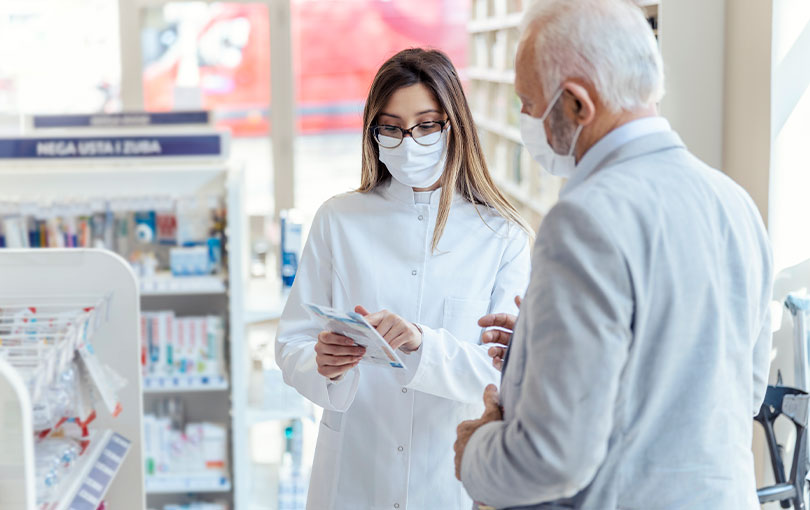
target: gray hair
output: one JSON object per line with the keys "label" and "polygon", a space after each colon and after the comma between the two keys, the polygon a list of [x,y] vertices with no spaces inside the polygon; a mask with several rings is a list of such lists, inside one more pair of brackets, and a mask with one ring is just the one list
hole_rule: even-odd
{"label": "gray hair", "polygon": [[[664,94],[663,64],[657,42],[639,7],[630,0],[536,0],[527,10],[521,25],[522,41],[533,32],[538,71],[544,96],[548,99],[566,79],[579,78],[592,82],[604,104],[612,111],[630,111],[659,102]],[[529,30],[536,22],[540,29]]]}

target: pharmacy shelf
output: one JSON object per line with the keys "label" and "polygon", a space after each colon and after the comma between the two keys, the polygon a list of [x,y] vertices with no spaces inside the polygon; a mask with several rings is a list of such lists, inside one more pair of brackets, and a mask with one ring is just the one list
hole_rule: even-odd
{"label": "pharmacy shelf", "polygon": [[248,425],[253,425],[264,422],[289,420],[297,418],[309,417],[313,415],[312,409],[307,406],[302,406],[285,409],[265,409],[249,408],[247,415],[247,421]]}
{"label": "pharmacy shelf", "polygon": [[219,275],[193,276],[188,276],[176,277],[169,275],[160,275],[150,278],[142,278],[140,282],[141,296],[188,295],[224,294],[227,289],[224,277]]}
{"label": "pharmacy shelf", "polygon": [[513,182],[501,179],[498,179],[496,183],[500,189],[523,205],[527,207],[541,216],[544,217],[553,206],[553,204],[546,204],[538,203],[538,199],[533,197],[524,189]]}
{"label": "pharmacy shelf", "polygon": [[170,475],[148,476],[145,479],[146,490],[147,494],[171,494],[194,493],[206,493],[229,492],[231,489],[231,482],[225,472],[213,472],[211,473],[198,473],[179,475]]}
{"label": "pharmacy shelf", "polygon": [[224,376],[192,375],[162,376],[148,375],[143,377],[143,391],[148,394],[161,393],[223,391],[229,388],[228,378]]}
{"label": "pharmacy shelf", "polygon": [[131,442],[110,430],[93,432],[87,448],[74,468],[69,471],[68,477],[60,484],[56,501],[44,503],[38,506],[40,510],[61,510],[91,508],[96,509],[103,500],[108,490],[131,446]]}
{"label": "pharmacy shelf", "polygon": [[474,80],[506,84],[514,84],[515,78],[515,70],[494,70],[483,68],[468,68],[466,71],[467,78]]}
{"label": "pharmacy shelf", "polygon": [[475,33],[488,32],[511,28],[515,28],[519,26],[522,18],[522,13],[514,13],[500,17],[494,17],[470,21],[468,24],[468,31],[471,33]]}
{"label": "pharmacy shelf", "polygon": [[279,295],[265,307],[259,308],[249,308],[245,310],[243,317],[245,324],[254,324],[273,321],[280,319],[287,302],[288,293],[284,293],[283,295]]}
{"label": "pharmacy shelf", "polygon": [[487,131],[497,134],[514,142],[523,145],[519,128],[507,125],[507,124],[491,120],[482,115],[474,115],[477,126]]}

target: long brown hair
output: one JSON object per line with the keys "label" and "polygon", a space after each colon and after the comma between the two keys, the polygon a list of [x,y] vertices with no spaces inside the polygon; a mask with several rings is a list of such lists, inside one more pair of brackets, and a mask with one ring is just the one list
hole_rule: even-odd
{"label": "long brown hair", "polygon": [[358,192],[370,192],[392,177],[390,172],[379,160],[379,149],[371,128],[375,125],[378,116],[397,89],[421,83],[431,91],[439,105],[447,115],[450,126],[447,161],[441,180],[442,188],[436,225],[431,246],[435,250],[442,235],[448,218],[454,190],[471,203],[484,205],[495,210],[502,217],[516,224],[532,237],[534,233],[514,207],[495,185],[488,170],[472,115],[457,73],[450,59],[442,51],[414,48],[401,51],[384,63],[375,76],[364,108],[363,127],[362,181]]}

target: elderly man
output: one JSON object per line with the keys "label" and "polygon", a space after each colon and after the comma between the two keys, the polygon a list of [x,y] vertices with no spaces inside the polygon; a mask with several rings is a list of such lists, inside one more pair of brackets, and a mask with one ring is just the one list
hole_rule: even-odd
{"label": "elderly man", "polygon": [[[499,508],[744,510],[758,508],[751,448],[753,418],[764,396],[769,364],[770,333],[768,308],[772,284],[772,263],[766,231],[750,197],[726,176],[697,159],[657,113],[656,104],[662,96],[662,64],[655,39],[638,8],[628,0],[539,0],[528,11],[516,60],[516,90],[523,104],[522,134],[527,149],[548,171],[569,178],[558,203],[543,221],[533,253],[533,272],[503,365],[501,396],[490,386],[484,396],[487,409],[481,419],[460,424],[456,448],[457,474],[474,500]],[[505,317],[487,317],[481,325],[512,325]],[[496,346],[491,351],[497,367],[505,353]],[[497,340],[499,333],[490,331],[488,341]]]}

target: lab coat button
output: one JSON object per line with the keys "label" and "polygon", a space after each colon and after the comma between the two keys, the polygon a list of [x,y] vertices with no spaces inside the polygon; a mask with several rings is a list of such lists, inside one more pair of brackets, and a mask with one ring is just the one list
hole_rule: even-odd
{"label": "lab coat button", "polygon": [[415,270],[413,270],[411,274],[414,276],[416,276],[417,275],[417,271]]}
{"label": "lab coat button", "polygon": [[394,506],[394,508],[398,509],[401,506],[397,503],[395,503]]}
{"label": "lab coat button", "polygon": [[408,389],[407,391],[407,388],[403,388],[401,389],[402,393],[407,393]]}
{"label": "lab coat button", "polygon": [[418,218],[419,221],[423,221],[424,220],[424,216],[423,215],[419,215]]}
{"label": "lab coat button", "polygon": [[403,446],[399,446],[398,449],[399,452],[403,452],[404,451],[404,447]]}

